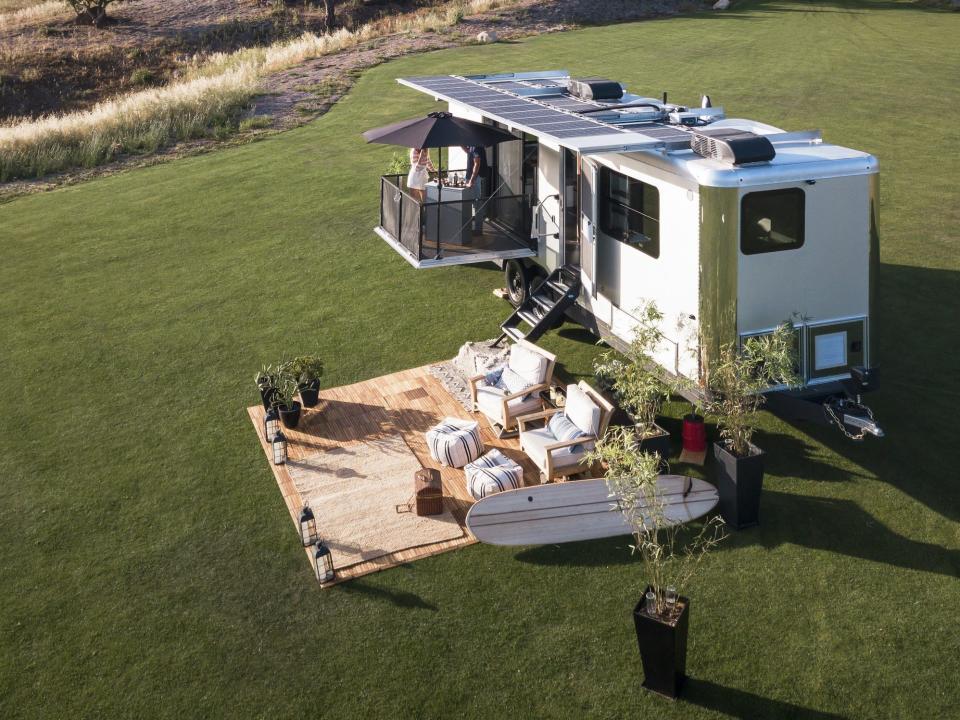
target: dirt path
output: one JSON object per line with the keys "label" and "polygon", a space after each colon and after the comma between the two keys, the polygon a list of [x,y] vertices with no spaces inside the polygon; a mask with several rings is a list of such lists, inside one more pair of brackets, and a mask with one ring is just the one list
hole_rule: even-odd
{"label": "dirt path", "polygon": [[[351,87],[356,76],[364,69],[403,55],[457,46],[475,41],[476,35],[483,31],[495,31],[501,41],[570,29],[582,24],[615,23],[674,14],[696,6],[684,0],[519,0],[510,7],[464,19],[461,23],[440,33],[428,33],[415,37],[405,34],[377,39],[359,47],[313,60],[265,78],[263,94],[257,97],[249,114],[271,118],[269,128],[242,133],[225,141],[203,140],[181,143],[150,156],[127,157],[97,168],[71,171],[38,180],[16,181],[0,184],[0,202],[6,202],[22,195],[85,181],[93,178],[244,143],[264,134],[297,127],[322,115]],[[240,3],[236,0],[196,0],[204,9],[199,16],[190,13],[190,27],[200,28],[221,7]],[[139,0],[160,12],[164,0]]]}
{"label": "dirt path", "polygon": [[452,47],[474,42],[477,35],[484,31],[495,31],[500,41],[566,30],[583,23],[600,24],[626,21],[675,14],[683,3],[670,0],[557,0],[546,2],[539,0],[521,0],[507,8],[467,18],[457,25],[441,33],[429,33],[416,37],[401,35],[378,39],[369,44],[333,55],[316,59],[267,78],[264,84],[264,95],[257,98],[252,114],[271,117],[273,129],[289,129],[314,119],[328,110],[351,86],[353,79],[360,70],[403,55]]}

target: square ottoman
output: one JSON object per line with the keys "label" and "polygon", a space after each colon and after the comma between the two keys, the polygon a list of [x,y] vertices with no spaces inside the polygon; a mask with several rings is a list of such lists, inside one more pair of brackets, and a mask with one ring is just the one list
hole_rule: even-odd
{"label": "square ottoman", "polygon": [[432,458],[445,466],[461,468],[479,457],[483,452],[483,446],[480,436],[479,424],[475,421],[464,420],[447,416],[443,421],[426,432],[426,441]]}
{"label": "square ottoman", "polygon": [[523,470],[521,466],[498,450],[494,449],[465,467],[467,490],[474,499],[479,500],[487,496],[507,490],[520,488],[523,483]]}

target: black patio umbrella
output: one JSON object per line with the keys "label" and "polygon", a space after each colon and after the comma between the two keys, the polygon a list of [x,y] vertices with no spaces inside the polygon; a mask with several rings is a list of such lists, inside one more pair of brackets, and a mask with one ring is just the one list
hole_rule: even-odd
{"label": "black patio umbrella", "polygon": [[448,112],[430,112],[426,117],[409,119],[364,132],[363,136],[368,143],[379,143],[414,148],[440,148],[440,154],[438,162],[438,219],[443,185],[442,178],[443,169],[442,148],[457,146],[480,146],[484,147],[518,139],[514,135],[504,130],[454,116]]}

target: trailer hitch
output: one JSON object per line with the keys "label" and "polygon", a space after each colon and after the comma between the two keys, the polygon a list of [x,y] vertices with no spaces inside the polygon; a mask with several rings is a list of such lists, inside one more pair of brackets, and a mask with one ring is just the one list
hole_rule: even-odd
{"label": "trailer hitch", "polygon": [[875,419],[872,410],[861,401],[861,394],[875,389],[878,384],[879,368],[867,368],[860,366],[850,368],[850,377],[841,383],[846,396],[827,398],[822,405],[828,422],[834,424],[850,439],[860,441],[868,434],[881,439],[885,434]]}
{"label": "trailer hitch", "polygon": [[885,433],[875,420],[872,410],[861,402],[859,394],[855,400],[842,397],[828,398],[823,404],[824,411],[829,422],[836,425],[849,439],[861,441],[869,434],[879,438],[884,437]]}

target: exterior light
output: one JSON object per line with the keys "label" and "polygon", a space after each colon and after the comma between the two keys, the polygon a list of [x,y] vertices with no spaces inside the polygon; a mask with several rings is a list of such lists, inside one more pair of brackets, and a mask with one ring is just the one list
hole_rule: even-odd
{"label": "exterior light", "polygon": [[275,407],[271,404],[270,408],[266,412],[264,416],[264,437],[269,443],[280,431],[280,421],[279,414]]}
{"label": "exterior light", "polygon": [[315,517],[311,509],[308,505],[304,505],[300,514],[299,523],[301,537],[303,546],[307,547],[315,543],[318,539]]}
{"label": "exterior light", "polygon": [[329,582],[335,577],[335,571],[330,550],[323,542],[318,540],[316,544],[313,557],[318,581],[322,584]]}
{"label": "exterior light", "polygon": [[271,441],[273,462],[276,465],[280,465],[285,463],[287,459],[287,441],[282,431],[278,430]]}

